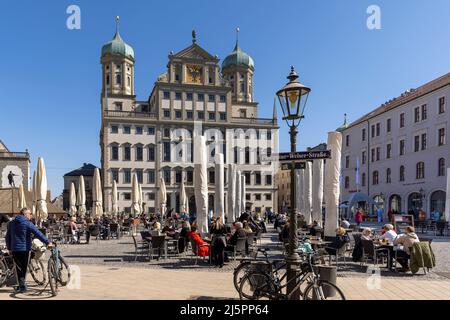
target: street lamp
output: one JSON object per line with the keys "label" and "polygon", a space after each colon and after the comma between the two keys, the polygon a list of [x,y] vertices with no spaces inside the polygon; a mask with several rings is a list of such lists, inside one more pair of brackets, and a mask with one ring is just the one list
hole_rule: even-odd
{"label": "street lamp", "polygon": [[[298,80],[298,76],[293,66],[291,66],[291,71],[287,78],[289,81],[285,86],[276,93],[283,113],[283,117],[290,129],[291,153],[296,153],[297,128],[304,117],[304,112],[308,97],[311,89],[302,84]],[[295,162],[293,159],[291,166],[291,201],[290,222],[288,255],[286,259],[287,265],[287,293],[289,294],[295,289],[296,281],[292,281],[297,277],[297,269],[300,259],[296,249],[298,247],[297,224],[297,209],[295,206],[296,189],[295,168]],[[295,300],[300,296],[298,291],[290,297]]]}

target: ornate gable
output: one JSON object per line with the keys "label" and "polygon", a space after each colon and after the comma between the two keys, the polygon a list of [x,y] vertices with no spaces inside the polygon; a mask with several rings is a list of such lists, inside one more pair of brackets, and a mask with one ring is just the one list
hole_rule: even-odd
{"label": "ornate gable", "polygon": [[173,59],[191,60],[204,61],[218,62],[219,60],[218,58],[213,56],[205,50],[198,45],[194,43],[192,45],[173,55],[170,57]]}

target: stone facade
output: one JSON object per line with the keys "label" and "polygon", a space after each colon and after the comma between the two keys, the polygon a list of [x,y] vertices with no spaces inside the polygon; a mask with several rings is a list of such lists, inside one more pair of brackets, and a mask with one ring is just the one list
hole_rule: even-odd
{"label": "stone facade", "polygon": [[[384,203],[385,214],[389,209],[405,212],[422,209],[428,214],[435,210],[443,212],[445,204],[446,178],[446,172],[450,159],[450,145],[447,138],[449,129],[450,111],[448,102],[450,98],[450,73],[415,89],[411,89],[342,129],[343,138],[342,165],[343,186],[342,191],[343,198],[357,191],[367,194],[377,202]],[[356,174],[357,158],[360,164],[359,185],[356,184]],[[372,212],[374,208],[366,208]]]}
{"label": "stone facade", "polygon": [[[276,117],[263,119],[257,117],[258,105],[253,100],[253,88],[251,84],[253,77],[253,66],[227,66],[226,70],[221,70],[218,57],[210,54],[196,43],[194,38],[192,45],[177,53],[171,52],[168,57],[167,71],[158,77],[147,101],[138,101],[134,93],[134,87],[127,88],[114,83],[115,77],[110,76],[113,82],[106,82],[112,65],[119,64],[123,72],[126,68],[130,68],[131,79],[129,83],[134,84],[134,59],[112,54],[103,55],[101,59],[103,74],[102,107],[102,126],[100,134],[101,155],[106,211],[111,208],[111,191],[113,179],[117,181],[119,196],[119,211],[129,212],[131,204],[131,176],[136,173],[143,189],[145,211],[152,213],[158,210],[158,192],[161,176],[165,179],[168,196],[167,208],[174,208],[179,211],[180,181],[185,181],[190,211],[195,211],[195,203],[193,185],[193,135],[202,134],[206,136],[208,147],[209,208],[213,209],[214,189],[214,153],[219,152],[224,153],[225,163],[238,163],[238,169],[247,176],[246,208],[256,212],[277,208],[276,190],[274,178],[275,168],[273,163],[261,163],[259,157],[264,153],[278,152],[278,127]],[[238,88],[233,89],[229,80],[232,76],[247,81]],[[119,86],[122,90],[112,90]]]}

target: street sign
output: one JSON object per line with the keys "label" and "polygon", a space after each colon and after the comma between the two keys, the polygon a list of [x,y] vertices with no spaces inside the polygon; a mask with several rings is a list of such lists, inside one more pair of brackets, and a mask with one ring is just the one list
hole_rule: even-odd
{"label": "street sign", "polygon": [[[295,162],[295,169],[301,170],[302,169],[306,169],[306,163],[304,162]],[[281,169],[284,170],[291,170],[292,166],[292,163],[284,163],[281,165]]]}
{"label": "street sign", "polygon": [[323,151],[308,151],[304,152],[286,153],[273,154],[269,157],[268,157],[264,155],[261,156],[261,160],[264,162],[275,161],[285,162],[299,160],[307,160],[326,159],[330,159],[331,157],[331,152],[330,150],[327,150]]}

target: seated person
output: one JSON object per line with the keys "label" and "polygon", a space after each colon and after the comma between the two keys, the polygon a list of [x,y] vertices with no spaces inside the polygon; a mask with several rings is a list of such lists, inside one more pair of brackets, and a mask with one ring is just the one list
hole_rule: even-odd
{"label": "seated person", "polygon": [[78,227],[76,223],[76,217],[73,217],[70,219],[68,233],[72,235],[72,238],[73,242],[78,243],[79,243],[80,233]]}
{"label": "seated person", "polygon": [[195,226],[193,226],[187,236],[195,241],[197,247],[196,254],[201,257],[209,256],[209,245],[202,239]]}
{"label": "seated person", "polygon": [[186,244],[188,240],[188,235],[191,230],[191,227],[188,221],[183,221],[181,231],[180,229],[179,246],[179,251],[180,253],[184,252],[185,248],[186,248]]}
{"label": "seated person", "polygon": [[394,241],[394,245],[402,245],[404,249],[397,249],[396,251],[397,257],[397,261],[401,264],[402,268],[400,271],[405,272],[409,270],[408,261],[410,257],[410,248],[416,243],[421,242],[416,234],[414,227],[408,226],[406,229],[406,233],[401,235]]}
{"label": "seated person", "polygon": [[235,230],[229,241],[232,246],[236,245],[238,237],[239,238],[245,238],[247,237],[247,233],[243,228],[243,224],[240,222],[236,222],[234,226]]}
{"label": "seated person", "polygon": [[314,251],[311,245],[309,238],[305,238],[303,241],[303,243],[300,243],[297,250],[301,253],[311,254],[315,252]]}
{"label": "seated person", "polygon": [[153,216],[150,220],[150,229],[153,231],[160,231],[161,229],[161,225],[159,221],[154,217]]}
{"label": "seated person", "polygon": [[289,234],[290,224],[291,223],[287,222],[283,225],[283,227],[280,233],[280,241],[283,242],[287,242],[289,238]]}
{"label": "seated person", "polygon": [[333,255],[335,255],[337,251],[347,244],[350,240],[348,234],[347,236],[346,231],[343,227],[338,227],[336,230],[336,236],[330,246],[329,246],[325,248],[328,254]]}
{"label": "seated person", "polygon": [[383,226],[383,234],[378,238],[381,240],[387,239],[389,244],[393,244],[395,240],[398,236],[394,229],[394,226],[391,224],[387,224]]}
{"label": "seated person", "polygon": [[361,240],[372,240],[372,232],[370,228],[364,228],[361,235]]}
{"label": "seated person", "polygon": [[310,229],[309,230],[309,234],[312,236],[317,236],[321,235],[322,229],[319,225],[317,221],[313,221],[313,223]]}

